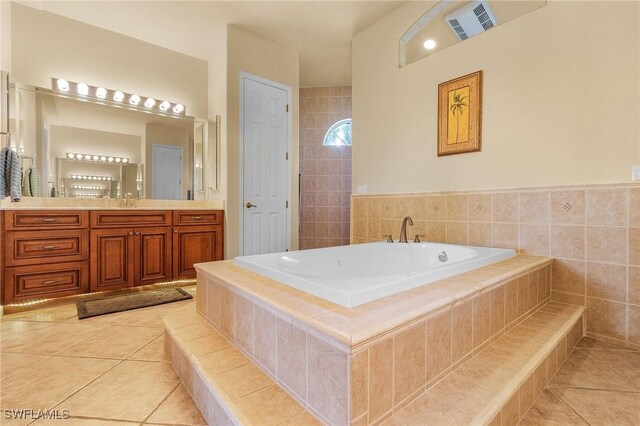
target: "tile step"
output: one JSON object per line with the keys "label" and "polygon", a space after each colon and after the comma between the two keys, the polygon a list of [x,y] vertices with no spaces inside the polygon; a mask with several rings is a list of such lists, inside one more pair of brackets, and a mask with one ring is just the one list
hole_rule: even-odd
{"label": "tile step", "polygon": [[453,371],[384,421],[386,425],[443,424],[441,422],[480,425],[516,425],[525,415],[537,397],[568,357],[584,333],[584,307],[549,302]]}
{"label": "tile step", "polygon": [[194,306],[188,306],[164,319],[165,332],[164,337],[165,352],[181,380],[209,425],[265,425],[293,424],[314,426],[323,424],[293,398],[220,333],[217,329],[196,312]]}

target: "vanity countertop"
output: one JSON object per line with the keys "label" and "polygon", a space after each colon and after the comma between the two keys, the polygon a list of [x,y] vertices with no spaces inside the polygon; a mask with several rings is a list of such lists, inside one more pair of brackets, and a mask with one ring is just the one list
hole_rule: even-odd
{"label": "vanity countertop", "polygon": [[122,206],[123,201],[118,199],[81,199],[47,198],[25,198],[18,202],[11,202],[9,198],[0,200],[0,210],[115,210],[207,210],[224,210],[224,200],[134,200],[135,207],[126,208]]}

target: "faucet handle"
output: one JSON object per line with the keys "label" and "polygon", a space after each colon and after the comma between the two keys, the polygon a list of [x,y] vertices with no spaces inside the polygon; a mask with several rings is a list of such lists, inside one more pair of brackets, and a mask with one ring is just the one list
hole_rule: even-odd
{"label": "faucet handle", "polygon": [[413,242],[416,243],[420,243],[421,241],[420,242],[420,237],[425,238],[426,238],[426,235],[420,234],[415,234],[415,237]]}
{"label": "faucet handle", "polygon": [[389,243],[393,243],[393,241],[392,234],[387,234],[389,235],[383,235],[384,238],[386,238],[386,242]]}

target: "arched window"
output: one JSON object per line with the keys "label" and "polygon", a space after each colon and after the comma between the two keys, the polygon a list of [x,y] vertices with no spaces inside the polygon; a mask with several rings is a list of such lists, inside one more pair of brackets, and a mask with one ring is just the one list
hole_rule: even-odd
{"label": "arched window", "polygon": [[351,131],[351,118],[347,119],[340,120],[333,124],[328,130],[324,137],[323,142],[323,146],[352,146]]}

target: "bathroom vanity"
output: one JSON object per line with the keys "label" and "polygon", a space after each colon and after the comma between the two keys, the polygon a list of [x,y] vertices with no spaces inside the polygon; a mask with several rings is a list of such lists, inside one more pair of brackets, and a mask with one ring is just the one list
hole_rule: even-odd
{"label": "bathroom vanity", "polygon": [[195,277],[194,263],[223,259],[223,210],[74,209],[28,210],[1,210],[2,238],[0,260],[3,272],[3,285],[2,304],[18,303],[38,298],[52,298],[99,291],[114,290]]}

